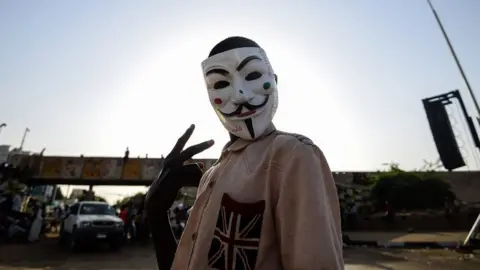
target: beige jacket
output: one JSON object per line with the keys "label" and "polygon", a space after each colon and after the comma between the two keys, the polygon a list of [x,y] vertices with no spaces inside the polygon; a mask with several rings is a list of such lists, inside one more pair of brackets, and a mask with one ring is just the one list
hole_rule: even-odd
{"label": "beige jacket", "polygon": [[216,164],[205,173],[200,184],[196,200],[178,247],[172,269],[177,270],[205,270],[209,269],[242,270],[319,270],[323,269],[332,270],[344,269],[342,253],[342,246],[339,204],[333,177],[323,153],[308,139],[300,135],[289,134],[278,131],[272,126],[265,137],[255,141],[236,140],[232,145],[226,146]]}

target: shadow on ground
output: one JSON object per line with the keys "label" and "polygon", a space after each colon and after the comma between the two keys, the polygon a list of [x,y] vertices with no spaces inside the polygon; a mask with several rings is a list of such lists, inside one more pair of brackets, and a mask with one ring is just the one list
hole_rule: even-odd
{"label": "shadow on ground", "polygon": [[390,257],[393,257],[423,264],[427,267],[438,269],[449,269],[472,270],[476,270],[480,269],[480,251],[476,251],[472,254],[466,254],[458,253],[452,250],[444,249],[437,249],[433,250],[423,249],[371,249],[371,251]]}
{"label": "shadow on ground", "polygon": [[407,259],[395,256],[391,256],[388,254],[383,254],[373,249],[361,248],[354,248],[352,249],[346,249],[344,252],[344,260],[346,265],[348,266],[347,269],[380,269],[384,270],[403,269],[425,269],[424,265],[420,263],[413,263]]}
{"label": "shadow on ground", "polygon": [[73,252],[66,251],[54,239],[46,239],[41,242],[27,245],[10,245],[2,246],[2,252],[0,252],[0,270],[15,269],[49,269],[53,270],[76,269],[131,269],[155,269],[156,267],[153,249],[150,245],[146,246],[126,246],[122,249],[118,251],[110,251],[108,246],[99,245]]}
{"label": "shadow on ground", "polygon": [[[107,246],[96,246],[94,250],[71,253],[62,249],[54,239],[47,239],[38,243],[27,245],[7,245],[1,247],[0,258],[0,270],[71,270],[120,269],[124,270],[131,269],[157,269],[152,245],[140,246],[127,246],[117,252],[110,251]],[[386,270],[394,269],[399,270],[448,269],[475,270],[480,269],[480,260],[476,256],[462,255],[451,251],[437,250],[403,250],[359,248],[346,248],[343,252],[347,270],[373,270],[377,269]]]}

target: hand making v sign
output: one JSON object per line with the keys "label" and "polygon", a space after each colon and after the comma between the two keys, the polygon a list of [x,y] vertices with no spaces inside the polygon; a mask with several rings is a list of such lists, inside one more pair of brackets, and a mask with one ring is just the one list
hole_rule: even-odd
{"label": "hand making v sign", "polygon": [[150,187],[146,196],[145,204],[147,212],[158,211],[165,212],[170,208],[174,201],[178,192],[182,187],[189,186],[198,186],[199,183],[202,176],[202,169],[196,164],[189,164],[185,165],[185,162],[192,158],[195,155],[204,151],[209,148],[214,144],[213,140],[206,141],[189,147],[187,149],[183,150],[187,142],[191,136],[196,126],[192,124],[178,140],[171,152],[167,156],[164,161],[164,165],[162,170],[157,178]]}

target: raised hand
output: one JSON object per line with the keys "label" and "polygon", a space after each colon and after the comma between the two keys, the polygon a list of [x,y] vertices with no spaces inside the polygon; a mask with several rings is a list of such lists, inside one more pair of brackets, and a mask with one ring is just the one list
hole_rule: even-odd
{"label": "raised hand", "polygon": [[150,187],[145,200],[147,211],[150,212],[154,209],[158,211],[167,211],[173,203],[179,190],[183,187],[188,186],[197,186],[201,178],[202,174],[201,168],[196,164],[191,164],[185,165],[185,162],[192,158],[195,155],[209,148],[214,144],[213,140],[206,141],[192,146],[184,150],[183,149],[191,136],[195,128],[192,124],[178,140],[171,152],[167,156],[164,161],[164,165],[160,174]]}
{"label": "raised hand", "polygon": [[197,186],[202,176],[202,172],[200,168],[197,164],[191,164],[185,165],[185,162],[197,154],[209,148],[214,144],[213,140],[207,141],[190,147],[184,150],[185,145],[193,133],[195,126],[191,125],[183,135],[178,140],[173,149],[164,160],[164,166],[158,177],[150,187],[145,199],[145,213],[150,226],[156,253],[158,268],[160,270],[166,270],[170,269],[174,258],[177,247],[177,243],[172,232],[167,211],[173,203],[180,188],[184,186]]}
{"label": "raised hand", "polygon": [[209,148],[214,144],[213,140],[206,141],[199,144],[194,145],[184,150],[183,149],[191,136],[195,128],[195,125],[191,125],[182,136],[178,139],[176,144],[172,150],[165,159],[164,164],[164,170],[167,169],[171,171],[175,171],[183,167],[186,161],[190,160],[193,156],[204,151]]}

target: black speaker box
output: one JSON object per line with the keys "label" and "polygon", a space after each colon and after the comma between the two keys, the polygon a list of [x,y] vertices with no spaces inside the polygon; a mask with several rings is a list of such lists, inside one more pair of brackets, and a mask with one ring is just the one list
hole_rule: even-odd
{"label": "black speaker box", "polygon": [[453,170],[465,166],[465,163],[460,151],[454,134],[451,125],[445,106],[441,101],[436,101],[432,102],[425,99],[423,102],[432,134],[436,145],[436,147],[443,165],[448,170]]}

